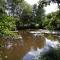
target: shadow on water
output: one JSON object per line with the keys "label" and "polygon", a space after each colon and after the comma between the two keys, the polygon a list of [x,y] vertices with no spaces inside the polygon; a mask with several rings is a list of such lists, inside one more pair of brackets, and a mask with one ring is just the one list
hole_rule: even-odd
{"label": "shadow on water", "polygon": [[[55,36],[53,39],[50,39],[50,38],[52,38],[54,35],[52,36],[52,35],[51,36],[47,34],[45,34],[43,35],[43,34],[37,34],[36,32],[35,34],[31,34],[31,33],[29,33],[29,31],[26,30],[21,30],[21,31],[19,31],[19,34],[20,36],[19,36],[19,39],[10,39],[8,38],[8,39],[0,39],[0,60],[21,60],[23,58],[23,60],[27,60],[26,56],[29,58],[28,60],[30,59],[31,60],[30,58],[34,57],[40,54],[39,53],[41,51],[45,50],[45,49],[48,49],[48,46],[52,45],[51,47],[53,47],[53,43],[50,40],[55,40],[55,39],[58,40]],[[48,42],[46,41],[47,38],[50,39]],[[51,43],[50,45],[46,43]],[[47,46],[47,48],[45,46]],[[49,36],[50,36],[50,37]],[[45,38],[46,37],[46,38]],[[39,51],[39,52],[38,52]]]}

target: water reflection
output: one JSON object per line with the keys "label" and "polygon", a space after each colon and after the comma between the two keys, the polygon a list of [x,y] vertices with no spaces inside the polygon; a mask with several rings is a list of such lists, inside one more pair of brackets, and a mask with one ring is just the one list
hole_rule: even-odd
{"label": "water reflection", "polygon": [[46,42],[43,48],[37,48],[37,50],[32,49],[32,50],[29,51],[23,58],[23,60],[33,60],[33,59],[37,60],[38,58],[39,57],[43,54],[48,52],[51,48],[58,48],[58,44],[59,46],[60,44],[58,41],[52,41],[46,38],[45,37]]}
{"label": "water reflection", "polygon": [[14,39],[0,39],[0,59],[3,60],[21,60],[21,59],[25,60],[29,60],[30,59],[31,60],[38,56],[41,52],[43,53],[48,51],[49,49],[53,47],[57,47],[57,45],[60,45],[59,42],[60,38],[57,38],[57,36],[53,35],[48,34],[50,35],[46,34],[42,34],[38,32],[32,33],[30,33],[30,31],[25,30],[27,31],[23,30],[21,31],[19,31],[19,35],[18,39],[12,38]]}
{"label": "water reflection", "polygon": [[33,49],[31,50],[26,54],[25,55],[23,58],[23,60],[32,60],[38,57],[40,53],[39,53],[38,49],[36,50]]}

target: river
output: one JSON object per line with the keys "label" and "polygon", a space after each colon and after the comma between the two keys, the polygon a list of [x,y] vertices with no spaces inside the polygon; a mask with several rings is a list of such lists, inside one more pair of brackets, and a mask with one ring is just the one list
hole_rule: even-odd
{"label": "river", "polygon": [[[8,39],[10,38],[4,39],[0,39],[0,60],[32,60],[33,57],[34,59],[34,57],[39,55],[41,51],[42,53],[45,49],[45,52],[49,50],[49,46],[54,48],[55,47],[56,49],[57,45],[60,46],[60,42],[59,44],[60,40],[60,35],[50,34],[51,33],[47,34],[49,33],[43,33],[35,32],[38,30],[34,31],[36,30],[22,30],[18,32],[19,36],[19,39]],[[33,33],[30,32],[33,31]]]}

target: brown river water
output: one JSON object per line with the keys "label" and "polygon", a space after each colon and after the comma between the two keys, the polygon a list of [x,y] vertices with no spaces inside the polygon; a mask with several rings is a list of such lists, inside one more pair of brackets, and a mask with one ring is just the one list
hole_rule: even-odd
{"label": "brown river water", "polygon": [[39,49],[43,48],[46,42],[46,39],[44,38],[46,38],[52,41],[58,41],[59,43],[60,39],[60,36],[58,35],[46,34],[34,33],[30,33],[30,31],[24,30],[21,31],[20,30],[18,34],[20,35],[19,39],[0,39],[0,60],[25,60],[23,58],[29,51],[33,49],[36,50],[38,49],[36,48],[41,48]]}

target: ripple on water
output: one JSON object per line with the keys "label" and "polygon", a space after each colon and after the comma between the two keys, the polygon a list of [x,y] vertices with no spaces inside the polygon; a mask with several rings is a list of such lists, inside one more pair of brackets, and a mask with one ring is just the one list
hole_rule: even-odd
{"label": "ripple on water", "polygon": [[[6,41],[4,40],[4,42],[0,42],[1,43],[1,45],[4,45],[5,46],[6,45],[6,48],[3,47],[0,47],[2,51],[2,52],[0,51],[0,52],[2,56],[5,54],[6,56],[4,56],[4,58],[8,58],[8,60],[20,60],[20,58],[22,58],[23,57],[23,60],[31,60],[38,56],[38,55],[41,55],[42,53],[49,51],[49,50],[51,47],[54,47],[57,48],[58,43],[60,47],[60,43],[58,41],[53,40],[53,39],[55,39],[55,37],[54,38],[52,38],[52,40],[46,38],[44,38],[44,35],[41,35],[41,33],[38,32],[36,33],[36,32],[34,32],[35,33],[35,35],[34,34],[29,33],[25,31],[21,31],[21,35],[22,37],[19,36],[18,38],[19,38],[19,40],[18,39],[13,41],[12,40],[10,40],[9,39]],[[34,48],[37,48],[34,50],[34,49],[30,50],[32,45]],[[49,38],[52,36],[53,37],[52,35],[51,36],[49,36]],[[0,60],[2,60],[2,58],[0,58]],[[13,48],[11,49],[11,47]],[[7,50],[6,48],[8,48]],[[3,40],[0,40],[3,41]],[[47,35],[48,36],[48,35]],[[42,47],[41,47],[42,46]],[[25,56],[24,56],[25,55]],[[24,57],[23,57],[24,56]]]}
{"label": "ripple on water", "polygon": [[23,60],[32,60],[36,58],[37,60],[38,58],[37,57],[44,53],[47,53],[50,49],[51,48],[58,48],[58,46],[56,45],[60,44],[58,41],[52,41],[46,38],[45,37],[46,41],[45,46],[42,48],[41,49],[37,48],[37,50],[35,50],[33,49],[28,52],[23,58]]}

